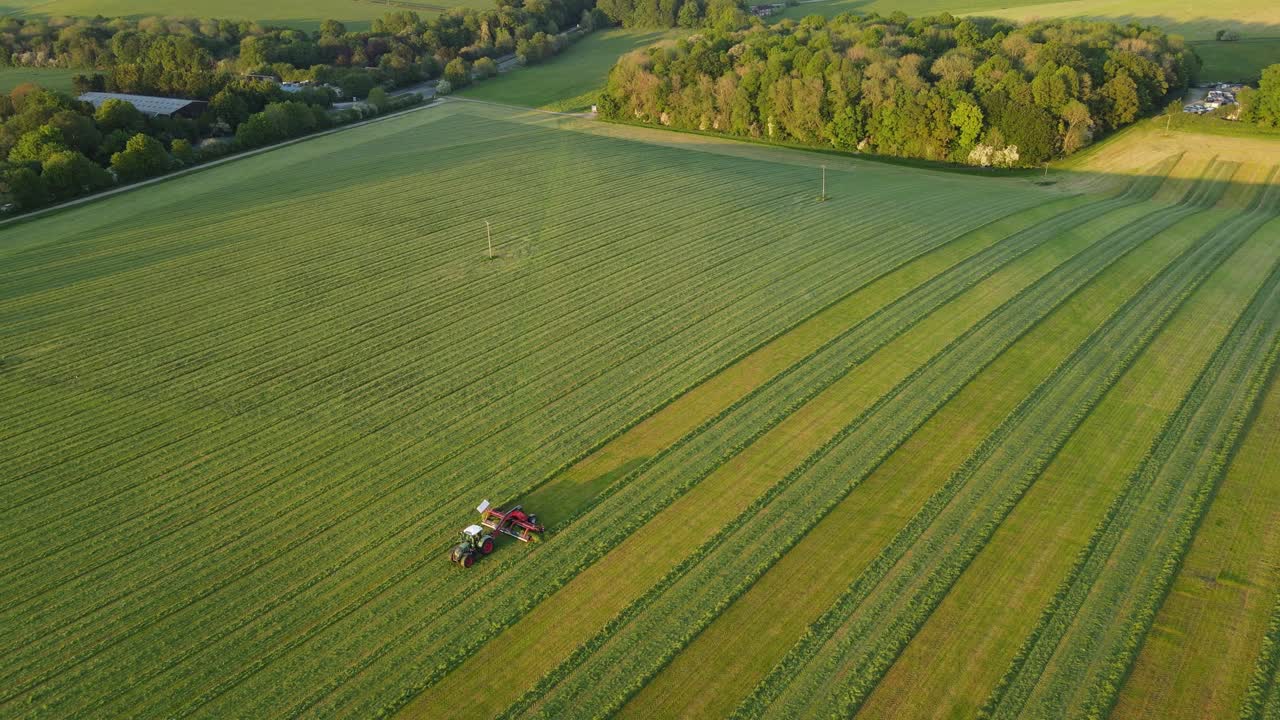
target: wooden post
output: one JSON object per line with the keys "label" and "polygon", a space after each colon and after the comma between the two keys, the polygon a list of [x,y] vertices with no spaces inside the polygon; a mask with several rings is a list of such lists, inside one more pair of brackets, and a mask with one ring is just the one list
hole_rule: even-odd
{"label": "wooden post", "polygon": [[493,259],[494,255],[492,241],[490,222],[486,220],[485,222],[486,226],[486,231],[488,242],[488,258]]}
{"label": "wooden post", "polygon": [[827,166],[823,165],[821,179],[822,177],[821,188],[821,194],[820,199],[825,201],[826,197],[825,188],[825,175],[826,167]]}

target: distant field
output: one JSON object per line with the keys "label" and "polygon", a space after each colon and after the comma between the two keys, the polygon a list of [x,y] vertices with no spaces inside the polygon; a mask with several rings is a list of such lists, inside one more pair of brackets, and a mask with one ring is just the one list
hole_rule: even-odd
{"label": "distant field", "polygon": [[338,19],[353,29],[366,28],[373,19],[393,10],[409,8],[427,16],[434,13],[433,7],[454,7],[459,6],[492,7],[492,0],[416,0],[395,5],[369,0],[266,0],[260,3],[249,0],[216,0],[196,5],[178,0],[8,0],[8,4],[0,5],[0,14],[57,16],[62,15],[91,16],[95,15],[136,17],[151,15],[245,19],[315,31],[324,19]]}
{"label": "distant field", "polygon": [[1194,48],[1205,64],[1200,79],[1205,82],[1257,82],[1261,69],[1269,65],[1280,63],[1280,37],[1272,37],[1226,42],[1208,41],[1195,43]]}
{"label": "distant field", "polygon": [[1231,48],[1202,45],[1206,79],[1212,81],[1254,76],[1266,65],[1280,62],[1280,14],[1280,4],[1264,0],[1224,0],[1210,4],[1182,0],[1172,3],[1153,0],[1066,0],[1062,2],[1039,3],[998,0],[820,0],[788,8],[780,17],[798,18],[811,14],[834,15],[844,11],[888,13],[899,9],[913,16],[947,11],[957,14],[989,15],[1023,21],[1060,17],[1080,17],[1120,22],[1136,22],[1156,25],[1192,40],[1211,40],[1219,29],[1234,29],[1253,42]]}
{"label": "distant field", "polygon": [[617,29],[598,32],[589,35],[549,62],[517,70],[472,86],[460,93],[464,97],[560,111],[581,111],[594,103],[593,96],[604,84],[609,71],[620,56],[632,50],[653,44],[665,37],[675,37],[679,32],[643,31]]}
{"label": "distant field", "polygon": [[[1134,130],[1042,178],[978,178],[452,101],[0,230],[0,699],[4,717],[624,717],[973,717],[983,704],[998,718],[1087,717],[1117,700],[1136,717],[1237,717],[1280,587],[1269,577],[1280,539],[1255,489],[1274,472],[1280,308],[1280,156],[1251,140]],[[482,498],[526,505],[549,525],[542,543],[506,541],[469,571],[449,564],[446,553]],[[1202,587],[1204,571],[1242,589]],[[1204,688],[1222,688],[1210,704],[1187,700]],[[819,163],[827,166],[827,201],[818,202]],[[486,259],[488,222],[498,257]]]}
{"label": "distant field", "polygon": [[84,71],[73,69],[0,68],[0,93],[7,93],[17,86],[26,83],[33,83],[44,87],[70,93],[73,88],[70,78]]}

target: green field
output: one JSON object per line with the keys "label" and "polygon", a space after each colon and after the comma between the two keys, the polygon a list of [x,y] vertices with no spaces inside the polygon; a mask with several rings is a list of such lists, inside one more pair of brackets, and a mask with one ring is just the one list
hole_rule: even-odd
{"label": "green field", "polygon": [[[1275,484],[1280,406],[1280,149],[1261,140],[1136,129],[1042,179],[945,173],[454,100],[0,229],[0,522],[0,713],[7,717],[706,717],[973,717],[981,706],[1001,717],[1238,717],[1248,694],[1264,712],[1280,712],[1270,678],[1280,616]],[[549,527],[540,543],[506,540],[470,570],[449,564],[446,553],[481,499],[526,505]],[[819,201],[819,165],[826,165],[826,202]]]}
{"label": "green field", "polygon": [[1250,39],[1231,42],[1205,41],[1195,43],[1194,48],[1204,63],[1200,79],[1204,82],[1245,82],[1256,83],[1260,74],[1260,70],[1270,65],[1280,63],[1280,37]]}
{"label": "green field", "polygon": [[10,68],[0,68],[0,93],[8,93],[16,87],[26,83],[33,83],[51,89],[69,93],[73,92],[72,77],[83,72],[75,69],[49,68]]}
{"label": "green field", "polygon": [[316,30],[325,18],[343,21],[351,29],[366,29],[373,19],[395,10],[412,10],[424,15],[433,15],[442,7],[449,8],[463,6],[482,8],[492,7],[491,0],[408,0],[391,4],[377,0],[270,0],[263,2],[248,0],[218,0],[197,6],[178,0],[11,0],[0,7],[0,14],[49,17],[70,16],[144,17],[150,16],[203,17],[254,20],[265,24],[289,26],[307,30]]}
{"label": "green field", "polygon": [[589,34],[563,53],[544,63],[523,68],[471,86],[459,94],[465,97],[558,111],[581,111],[593,104],[596,92],[604,86],[609,71],[622,54],[659,42],[665,37],[677,37],[677,31],[668,32],[614,29]]}

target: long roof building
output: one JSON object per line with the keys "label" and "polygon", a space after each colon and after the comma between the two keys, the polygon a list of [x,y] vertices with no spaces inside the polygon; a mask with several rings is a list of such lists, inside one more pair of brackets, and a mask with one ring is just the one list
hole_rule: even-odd
{"label": "long roof building", "polygon": [[90,103],[97,109],[110,98],[129,102],[143,114],[152,117],[166,117],[181,116],[192,117],[201,113],[206,105],[203,101],[175,98],[170,98],[94,91],[81,94],[78,99]]}

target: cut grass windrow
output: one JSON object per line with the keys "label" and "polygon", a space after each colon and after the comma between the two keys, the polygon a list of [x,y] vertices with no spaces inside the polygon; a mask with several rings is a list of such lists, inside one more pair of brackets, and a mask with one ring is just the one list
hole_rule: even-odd
{"label": "cut grass windrow", "polygon": [[[1173,413],[1238,317],[1260,287],[1279,250],[1255,235],[1210,277],[1177,312],[1081,424],[925,621],[858,711],[870,717],[921,718],[974,716],[1072,563],[1073,558],[1119,488],[1118,480],[1128,477],[1157,434],[1164,419]],[[1190,244],[1202,240],[1233,214],[1216,209],[1193,216],[1152,239],[1141,253],[1132,253],[1126,264],[1140,261],[1155,268]],[[1146,283],[1147,277],[1117,265],[1095,287],[1121,288]],[[1070,342],[1073,349],[1102,321],[1081,317],[1067,326],[1084,334]],[[1046,322],[1034,331],[1042,338],[1053,331]],[[1022,373],[1005,369],[1005,376],[1016,378]],[[975,432],[973,445],[988,432]],[[964,392],[982,391],[970,385]]]}
{"label": "cut grass windrow", "polygon": [[[1280,373],[1273,370],[1273,377],[1219,486],[1126,680],[1110,715],[1115,720],[1161,717],[1166,720],[1239,717],[1252,676],[1244,670],[1254,666],[1265,641],[1271,609],[1280,589],[1280,525],[1275,522],[1280,515],[1280,442]],[[1251,296],[1261,282],[1252,280],[1269,266],[1261,257],[1252,268],[1237,274],[1236,284]],[[1274,234],[1258,231],[1249,246],[1264,248],[1269,258],[1280,252]],[[1187,348],[1196,354],[1217,349],[1220,340]],[[1095,521],[1078,525],[1082,531],[1092,531]],[[1238,312],[1211,322],[1235,321]],[[995,669],[1004,670],[1009,662],[1004,658]],[[1187,353],[1167,353],[1170,358]],[[1063,560],[1074,560],[1074,552]]]}
{"label": "cut grass windrow", "polygon": [[1280,597],[1278,595],[1270,620],[1254,669],[1251,681],[1245,694],[1239,716],[1240,720],[1272,720],[1280,716]]}
{"label": "cut grass windrow", "polygon": [[[1079,556],[1076,563],[983,710],[988,717],[1097,716],[1107,714],[1177,569],[1234,447],[1242,424],[1249,415],[1279,347],[1280,317],[1274,311],[1280,299],[1280,272],[1273,272],[1157,439],[1138,470],[1134,472]],[[1228,223],[1223,232],[1250,235],[1275,213],[1280,186],[1270,186],[1251,212]]]}
{"label": "cut grass windrow", "polygon": [[[824,706],[846,715],[856,711],[913,636],[1072,433],[1179,306],[1243,240],[1220,242],[1207,238],[1178,257],[1094,333],[992,433],[837,602],[810,629],[739,710],[740,716],[796,716]],[[1152,236],[1182,218],[1156,216],[1154,224],[1137,230]]]}
{"label": "cut grass windrow", "polygon": [[403,529],[403,528],[402,527],[402,529]]}
{"label": "cut grass windrow", "polygon": [[[183,499],[187,502],[190,502],[191,498],[187,497]],[[88,594],[84,596],[86,597],[90,597],[93,595],[89,594]],[[277,509],[277,514],[279,513],[279,509]]]}
{"label": "cut grass windrow", "polygon": [[[1149,281],[1161,268],[1223,219],[1221,213],[1201,213],[1158,235],[1108,269],[1087,288],[1052,313],[991,364],[865,480],[650,683],[624,708],[623,717],[636,719],[661,715],[728,716],[806,631],[875,558],[877,554],[991,432],[1118,307]],[[945,702],[981,674],[982,662],[966,665],[964,659],[987,649],[984,644],[1001,626],[994,621],[965,619],[962,624],[934,633],[924,646],[918,633],[909,648],[930,648],[918,669],[887,692],[882,681],[871,698],[870,717],[898,716],[906,705],[926,716],[965,714],[946,710]],[[994,580],[961,607],[981,607]],[[1030,553],[1017,544],[1011,554],[1019,560]],[[708,678],[700,669],[714,664],[719,671]],[[1002,568],[1013,560],[1005,549],[998,564]],[[937,660],[934,651],[952,653],[953,659]],[[973,586],[971,566],[960,580]],[[1013,622],[1001,604],[994,614]],[[1162,332],[1156,342],[1175,349]],[[1246,264],[1238,255],[1232,258],[1232,267]],[[929,616],[928,625],[937,626],[937,611]],[[805,593],[789,593],[791,587],[806,587]],[[954,607],[954,589],[945,598]],[[1097,425],[1096,411],[1087,421]],[[980,557],[991,556],[989,544]],[[1023,512],[1025,497],[1015,512]],[[913,707],[921,700],[928,708]]]}
{"label": "cut grass windrow", "polygon": [[[1004,298],[1066,258],[1071,250],[1036,251],[1035,260],[1007,266],[1000,280],[974,290],[969,302],[957,300],[956,307],[934,312],[927,327],[918,332],[913,328],[911,342],[894,342],[901,347],[892,352],[885,350],[871,366],[861,361],[853,373],[847,377],[838,365],[832,378],[815,384],[808,372],[800,372],[793,381],[823,392],[820,403],[801,395],[803,410],[797,413],[788,411],[785,424],[772,431],[778,420],[754,419],[752,414],[733,418],[741,430],[756,430],[741,446],[750,448],[745,454],[733,449],[730,465],[713,462],[714,472],[708,480],[690,478],[699,482],[697,496],[706,496],[709,503],[720,491],[711,489],[732,484],[744,503],[771,484],[773,473],[784,474],[792,462],[801,462],[804,449],[789,438],[797,434],[820,441],[828,433],[834,433],[854,407],[870,402],[879,391],[871,388],[892,386],[892,378],[911,369],[913,361],[893,362],[894,357],[926,357],[942,347],[947,338],[957,334]],[[676,564],[682,555],[697,544],[719,524],[718,517],[731,518],[734,511],[718,500],[715,509],[682,498],[679,506],[653,520],[656,529],[638,534],[642,545],[645,537],[665,537],[671,534],[660,528],[693,523],[706,530],[691,530],[695,536],[679,542],[663,541],[649,551],[639,549],[635,541],[629,541],[622,554],[644,556],[646,569],[638,571],[612,554],[604,564],[590,568],[591,583],[614,588],[635,586],[637,594],[648,582],[647,577],[670,564]],[[588,608],[562,608],[559,614],[572,614],[580,619],[567,632],[572,635],[588,632],[609,618],[609,607],[627,596],[614,592],[617,596],[593,604]],[[914,309],[912,303],[927,299],[973,270],[962,263],[899,301],[899,308]],[[1011,249],[1032,239],[1061,233],[1067,221],[1080,218],[1068,213],[1045,221],[1050,227],[1032,227],[1003,242]],[[894,329],[901,310],[890,307],[890,311],[852,330],[863,335],[892,337],[901,333]],[[512,689],[495,678],[491,692],[484,693],[485,703],[497,702]],[[555,604],[563,605],[560,599],[596,595],[593,591],[583,589],[578,581],[558,596]],[[554,660],[559,654],[546,648],[548,644],[539,645],[538,664]],[[475,658],[485,667],[508,664],[501,660]],[[462,667],[457,676],[463,685],[469,686],[465,679],[474,675]],[[995,251],[1007,254],[1008,250],[994,249],[986,254],[987,260],[999,256]],[[849,356],[851,351],[837,346],[837,358]],[[654,485],[653,479],[642,479],[635,484],[647,487]],[[680,518],[699,506],[698,517]],[[558,646],[573,642],[567,638],[556,638]],[[840,385],[829,392],[825,388],[838,379]],[[718,444],[717,436],[713,434],[704,441]],[[858,351],[845,362],[859,362]],[[783,445],[774,451],[762,449],[779,443]],[[545,618],[548,613],[540,605],[538,615]],[[415,711],[435,715],[438,709]],[[1074,240],[1075,245],[1086,244],[1088,239]],[[762,463],[759,467],[748,457],[756,457]],[[620,573],[616,583],[606,579]],[[497,639],[497,648],[508,644]],[[757,440],[756,434],[769,431]],[[459,685],[450,678],[449,685]],[[672,481],[680,480],[677,473]],[[636,507],[646,506],[638,501]],[[690,534],[682,530],[678,535]]]}
{"label": "cut grass windrow", "polygon": [[[721,464],[726,452],[730,456],[741,442],[728,438],[721,432],[711,432],[668,453],[636,471],[599,495],[594,502],[598,504],[623,485],[637,485],[637,492],[647,492],[649,496],[613,504],[615,517],[589,521],[590,526],[609,529],[607,533],[592,533],[592,545],[601,552],[626,536],[627,525],[638,521],[635,508],[653,508],[653,513],[680,494],[672,493],[660,501],[651,500],[660,492],[668,492],[671,485],[687,487],[695,483],[707,472]],[[856,336],[849,332],[836,344],[819,351],[826,364],[795,377],[778,377],[770,381],[769,394],[756,393],[751,404],[738,403],[734,418],[739,418],[749,411],[762,418],[759,422],[741,422],[732,427],[735,432],[759,433],[771,427],[789,414],[770,404],[778,398],[816,392],[810,385],[814,384],[815,372],[829,373],[833,378],[843,374],[843,368],[857,360],[847,356],[857,351]],[[882,343],[903,330],[901,310],[882,310],[863,324],[862,329],[879,328],[869,339],[861,337],[862,347],[874,342]],[[522,564],[517,582],[526,581],[530,575],[540,580],[529,592],[531,597],[543,593],[560,578],[572,576],[572,568],[534,569]],[[926,313],[929,307],[943,301],[935,297],[939,287],[948,288],[939,281],[926,290],[920,290],[907,301],[901,301],[890,308],[904,308],[916,313]],[[571,540],[556,536],[539,548],[539,554],[530,558],[529,562],[544,562],[549,566],[558,561],[549,555],[554,547],[562,547],[569,553],[577,552]],[[464,587],[456,593],[457,612],[465,613],[470,598],[483,597],[485,591],[478,587]],[[973,282],[974,267],[960,263],[950,280],[952,286]],[[438,643],[455,631],[456,624],[447,624],[435,634],[422,630]],[[378,615],[370,613],[369,622],[378,622]],[[405,662],[422,662],[417,657],[410,657]],[[404,668],[403,663],[393,663],[391,667]],[[702,429],[716,424],[715,419]],[[775,419],[767,419],[770,413],[775,414]],[[388,647],[400,645],[399,640]],[[446,604],[455,604],[451,598]]]}
{"label": "cut grass windrow", "polygon": [[563,665],[548,676],[515,709],[529,704],[545,716],[560,716],[574,707],[590,707],[604,712],[622,702],[723,608],[788,549],[865,475],[971,378],[1036,322],[1117,259],[1146,239],[1130,235],[1090,245],[1058,270],[1014,298],[961,337],[829,441],[689,557]]}

